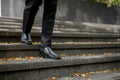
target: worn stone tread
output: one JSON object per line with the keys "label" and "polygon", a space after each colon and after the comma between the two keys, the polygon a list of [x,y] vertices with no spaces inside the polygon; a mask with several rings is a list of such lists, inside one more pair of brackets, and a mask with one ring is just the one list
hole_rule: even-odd
{"label": "worn stone tread", "polygon": [[[89,76],[81,77],[66,77],[60,78],[56,78],[56,80],[120,80],[120,71],[116,72],[112,72],[106,73],[97,73]],[[44,80],[50,80],[48,79],[41,79]],[[51,77],[51,79],[52,79],[52,78]]]}
{"label": "worn stone tread", "polygon": [[[113,27],[118,27],[119,29],[119,25],[106,24],[94,23],[82,22],[84,23],[70,21],[64,21],[56,20],[56,22],[55,20],[56,24],[63,24],[70,25],[81,26],[82,25],[87,26],[96,27],[96,25],[102,28],[105,28],[105,26],[109,26],[110,28]],[[9,18],[1,17],[0,20],[6,22],[7,22],[14,21],[12,22],[17,21],[22,21],[22,19],[14,18]],[[40,19],[40,21],[41,21],[41,20]]]}
{"label": "worn stone tread", "polygon": [[[54,36],[59,37],[70,37],[74,38],[75,37],[80,38],[78,37],[82,37],[86,38],[84,37],[95,38],[101,38],[99,37],[104,38],[120,38],[120,34],[116,34],[104,33],[97,33],[83,32],[76,33],[74,32],[75,33],[62,32],[58,31],[54,31],[53,33],[53,37],[56,37]],[[0,31],[0,36],[21,36],[21,30],[16,30],[18,31],[14,30],[11,30],[3,31],[4,30]],[[31,35],[34,36],[40,36],[40,31],[39,33],[37,32],[32,32]]]}
{"label": "worn stone tread", "polygon": [[[79,33],[83,32],[96,33],[105,33],[118,34],[118,32],[116,32],[113,30],[108,30],[110,31],[106,30],[102,29],[103,30],[99,29],[82,29],[79,27],[60,27],[62,26],[56,27],[55,25],[54,32],[56,31],[65,33],[64,32],[68,33],[66,32],[71,33]],[[23,26],[7,26],[9,25],[5,26],[0,25],[0,31],[21,31],[22,33],[22,31],[21,27]],[[33,27],[32,30],[32,32],[39,32],[40,34],[41,30],[41,27]]]}
{"label": "worn stone tread", "polygon": [[68,66],[72,65],[71,66],[87,64],[100,63],[106,62],[119,61],[120,59],[120,53],[116,53],[116,54],[111,55],[113,56],[109,55],[101,55],[87,56],[84,57],[84,56],[79,57],[81,56],[72,57],[74,56],[69,57],[65,57],[60,60],[44,59],[43,58],[41,59],[25,60],[13,60],[5,61],[2,63],[1,61],[0,68],[0,72],[13,71],[22,70],[33,69],[44,68],[59,67]]}
{"label": "worn stone tread", "polygon": [[[107,44],[106,43],[100,44],[86,44],[88,43],[84,44],[80,43],[82,44],[78,43],[80,44],[66,44],[62,43],[64,44],[53,44],[52,47],[54,49],[82,49],[87,48],[94,49],[107,48],[119,48],[120,46],[120,44],[119,43]],[[18,43],[14,43],[16,44],[0,44],[0,50],[38,50],[40,47],[40,43],[31,45],[29,45]]]}

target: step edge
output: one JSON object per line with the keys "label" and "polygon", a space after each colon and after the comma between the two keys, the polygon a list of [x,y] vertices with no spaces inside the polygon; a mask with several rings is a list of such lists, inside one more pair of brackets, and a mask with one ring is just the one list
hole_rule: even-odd
{"label": "step edge", "polygon": [[[120,46],[120,44],[96,44],[98,45],[94,44],[53,44],[52,47],[54,49],[84,49],[85,48],[90,49],[94,49],[107,48],[119,48]],[[17,51],[21,50],[25,51],[23,50],[32,50],[30,51],[35,50],[39,50],[40,48],[40,44],[29,45],[23,44],[19,43],[21,44],[0,44],[0,50],[2,51],[6,51],[7,49],[7,51],[11,50],[13,51],[16,50],[14,51],[18,50]]]}
{"label": "step edge", "polygon": [[[66,33],[58,32],[53,32],[53,37],[71,37],[72,38],[76,37],[80,38],[83,37],[84,38],[85,37],[92,38],[90,37],[95,38],[99,38],[101,37],[106,38],[110,38],[108,37],[113,38],[120,38],[120,34],[114,33],[115,34],[111,33],[90,33],[86,32],[76,33],[68,33],[70,34]],[[16,32],[10,31],[12,32],[8,31],[0,31],[0,36],[21,36],[22,32],[20,31]],[[35,37],[40,36],[41,36],[40,31],[39,33],[37,32],[32,32],[31,35],[33,36],[37,36]]]}
{"label": "step edge", "polygon": [[0,72],[15,71],[23,70],[36,69],[49,68],[60,67],[69,66],[82,65],[91,64],[100,63],[104,63],[116,61],[120,61],[120,53],[115,53],[117,54],[113,54],[112,56],[103,55],[99,55],[84,57],[66,57],[60,60],[44,59],[37,59],[33,61],[34,60],[29,61],[31,60],[16,61],[9,61],[3,64],[0,64]]}

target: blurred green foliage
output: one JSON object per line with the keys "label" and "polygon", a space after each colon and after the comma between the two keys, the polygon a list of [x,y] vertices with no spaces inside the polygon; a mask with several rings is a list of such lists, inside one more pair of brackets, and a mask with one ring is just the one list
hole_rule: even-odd
{"label": "blurred green foliage", "polygon": [[115,6],[120,4],[120,0],[93,0],[100,3],[108,4],[107,5],[108,7]]}

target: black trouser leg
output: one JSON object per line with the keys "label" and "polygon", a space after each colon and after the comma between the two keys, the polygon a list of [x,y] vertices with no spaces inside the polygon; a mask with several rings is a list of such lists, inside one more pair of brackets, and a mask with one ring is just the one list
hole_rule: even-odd
{"label": "black trouser leg", "polygon": [[48,46],[51,47],[51,42],[53,30],[55,17],[57,6],[57,0],[44,0],[44,11],[43,18],[42,31],[41,42],[42,42],[41,46],[44,47]]}
{"label": "black trouser leg", "polygon": [[38,10],[40,5],[41,5],[42,1],[43,0],[26,0],[25,5],[25,7],[23,15],[23,28],[22,28],[24,33],[30,33],[31,32],[31,28],[32,28],[34,22],[35,16]]}

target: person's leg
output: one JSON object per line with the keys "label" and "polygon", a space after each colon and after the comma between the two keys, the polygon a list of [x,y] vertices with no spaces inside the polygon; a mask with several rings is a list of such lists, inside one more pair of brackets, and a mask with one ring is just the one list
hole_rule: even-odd
{"label": "person's leg", "polygon": [[44,6],[43,21],[42,28],[41,43],[41,54],[45,57],[55,59],[60,59],[61,58],[60,55],[54,53],[51,48],[51,42],[53,30],[54,25],[55,17],[57,6],[57,0],[44,0]]}
{"label": "person's leg", "polygon": [[51,42],[53,30],[55,18],[55,16],[57,8],[57,0],[44,0],[44,9],[43,18],[42,31],[41,42],[42,42],[41,46],[44,47],[48,46],[51,47]]}
{"label": "person's leg", "polygon": [[38,10],[40,5],[41,5],[42,1],[43,0],[26,0],[25,3],[25,7],[23,15],[23,24],[22,31],[23,29],[23,34],[21,38],[21,41],[24,43],[28,44],[32,44],[31,41],[32,41],[31,38],[30,34],[31,30],[32,27],[34,22],[35,16]]}
{"label": "person's leg", "polygon": [[40,5],[41,5],[42,1],[43,0],[26,0],[25,5],[25,7],[23,15],[23,28],[22,28],[24,33],[30,33],[31,32],[31,28],[32,28],[34,22],[35,16],[38,10]]}

